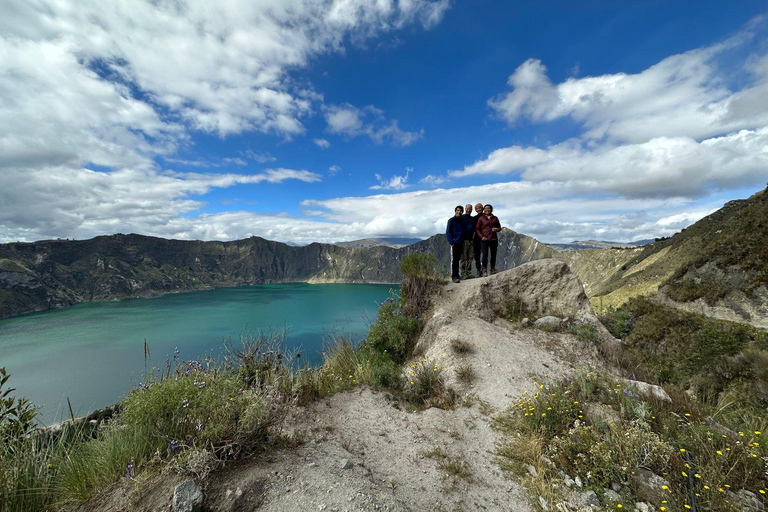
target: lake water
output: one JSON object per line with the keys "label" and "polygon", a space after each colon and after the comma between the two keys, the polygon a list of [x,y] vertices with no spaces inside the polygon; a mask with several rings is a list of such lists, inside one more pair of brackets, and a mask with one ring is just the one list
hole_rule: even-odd
{"label": "lake water", "polygon": [[26,397],[41,408],[41,421],[50,423],[69,416],[66,398],[70,399],[76,416],[115,402],[140,383],[145,370],[144,341],[148,343],[151,355],[150,367],[163,367],[178,346],[180,360],[198,359],[206,355],[219,355],[223,340],[229,336],[239,339],[241,332],[288,328],[287,346],[300,348],[303,362],[315,364],[321,360],[321,352],[334,334],[343,334],[359,342],[377,315],[378,304],[390,297],[391,285],[338,284],[309,285],[310,284],[278,284],[218,289],[168,295],[150,299],[129,299],[118,302],[86,303],[63,309],[30,314],[0,321],[0,367],[4,366],[11,375],[8,384],[18,390],[13,395]]}

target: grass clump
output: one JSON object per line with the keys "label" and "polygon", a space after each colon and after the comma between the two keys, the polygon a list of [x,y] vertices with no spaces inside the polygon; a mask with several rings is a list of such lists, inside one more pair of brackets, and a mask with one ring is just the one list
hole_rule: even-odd
{"label": "grass clump", "polygon": [[469,341],[463,338],[453,338],[450,343],[452,349],[456,354],[461,355],[470,354],[475,352],[474,345]]}
{"label": "grass clump", "polygon": [[599,338],[596,326],[585,322],[576,322],[568,327],[567,332],[586,342],[593,343],[598,343]]}
{"label": "grass clump", "polygon": [[408,370],[404,393],[405,399],[412,404],[423,408],[434,407],[446,409],[453,407],[456,398],[452,390],[446,386],[444,373],[437,363],[424,359],[412,363]]}
{"label": "grass clump", "polygon": [[470,364],[466,364],[460,365],[456,368],[456,376],[459,381],[466,384],[471,384],[475,381],[476,377],[476,373],[473,366]]}
{"label": "grass clump", "polygon": [[519,322],[524,318],[531,317],[532,313],[520,296],[514,296],[504,301],[502,310],[499,313],[502,317],[513,322]]}
{"label": "grass clump", "polygon": [[618,339],[622,339],[632,330],[635,313],[626,308],[616,308],[610,305],[606,310],[601,312],[598,316],[601,323],[604,325],[611,335]]}

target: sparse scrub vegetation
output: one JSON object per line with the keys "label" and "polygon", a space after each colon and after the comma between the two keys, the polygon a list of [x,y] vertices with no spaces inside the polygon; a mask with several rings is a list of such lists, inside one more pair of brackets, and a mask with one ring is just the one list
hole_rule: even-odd
{"label": "sparse scrub vegetation", "polygon": [[476,377],[476,373],[473,366],[470,364],[466,364],[462,365],[459,365],[456,370],[456,376],[459,381],[466,384],[471,384],[475,381]]}
{"label": "sparse scrub vegetation", "polygon": [[[495,421],[496,428],[509,434],[508,441],[499,447],[497,454],[502,467],[524,475],[529,464],[539,473],[525,478],[532,495],[565,498],[554,484],[556,477],[543,461],[549,460],[572,477],[579,476],[587,487],[602,495],[602,489],[616,483],[623,485],[622,499],[632,504],[636,499],[629,491],[639,469],[651,471],[667,480],[659,494],[663,498],[652,504],[659,510],[684,510],[694,506],[699,510],[718,511],[735,509],[733,492],[743,489],[753,492],[766,504],[765,458],[768,454],[761,442],[762,429],[747,430],[745,424],[733,432],[720,425],[722,418],[709,416],[714,409],[692,400],[685,393],[675,394],[672,403],[638,395],[635,390],[603,373],[589,372],[572,381],[542,384],[538,392],[530,396],[525,395]],[[596,404],[613,411],[616,420],[608,421],[593,411]],[[604,505],[616,505],[604,500]]]}
{"label": "sparse scrub vegetation", "polygon": [[521,297],[515,296],[506,300],[501,311],[498,313],[503,317],[513,322],[518,322],[527,317],[530,317],[531,312]]}
{"label": "sparse scrub vegetation", "polygon": [[461,355],[469,354],[474,353],[475,349],[473,344],[469,341],[463,338],[453,338],[450,343],[452,349],[456,354]]}
{"label": "sparse scrub vegetation", "polygon": [[456,397],[453,391],[446,386],[444,373],[437,363],[424,359],[411,363],[406,377],[408,381],[405,385],[404,396],[408,402],[420,407],[436,407],[445,409],[453,407]]}
{"label": "sparse scrub vegetation", "polygon": [[599,339],[596,326],[583,322],[578,322],[568,326],[567,332],[586,342],[593,343],[597,343]]}

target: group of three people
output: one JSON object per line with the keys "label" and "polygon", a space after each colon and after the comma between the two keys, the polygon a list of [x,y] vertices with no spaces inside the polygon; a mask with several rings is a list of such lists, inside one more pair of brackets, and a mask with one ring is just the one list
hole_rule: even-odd
{"label": "group of three people", "polygon": [[474,207],[476,215],[472,216],[472,204],[467,204],[466,209],[460,205],[456,206],[454,216],[447,221],[446,236],[451,248],[451,275],[453,282],[472,278],[472,263],[473,259],[479,277],[488,276],[489,252],[490,254],[490,274],[496,273],[496,259],[498,244],[497,232],[501,231],[501,226],[497,217],[493,215],[493,205],[478,203]]}

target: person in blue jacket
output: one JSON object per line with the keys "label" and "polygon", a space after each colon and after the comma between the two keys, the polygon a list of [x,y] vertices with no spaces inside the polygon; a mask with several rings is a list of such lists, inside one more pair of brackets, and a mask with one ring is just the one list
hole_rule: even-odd
{"label": "person in blue jacket", "polygon": [[459,205],[455,207],[454,216],[447,221],[446,236],[451,249],[451,276],[454,283],[460,282],[459,275],[459,264],[462,252],[465,229],[465,224],[462,218],[464,210],[463,206]]}

